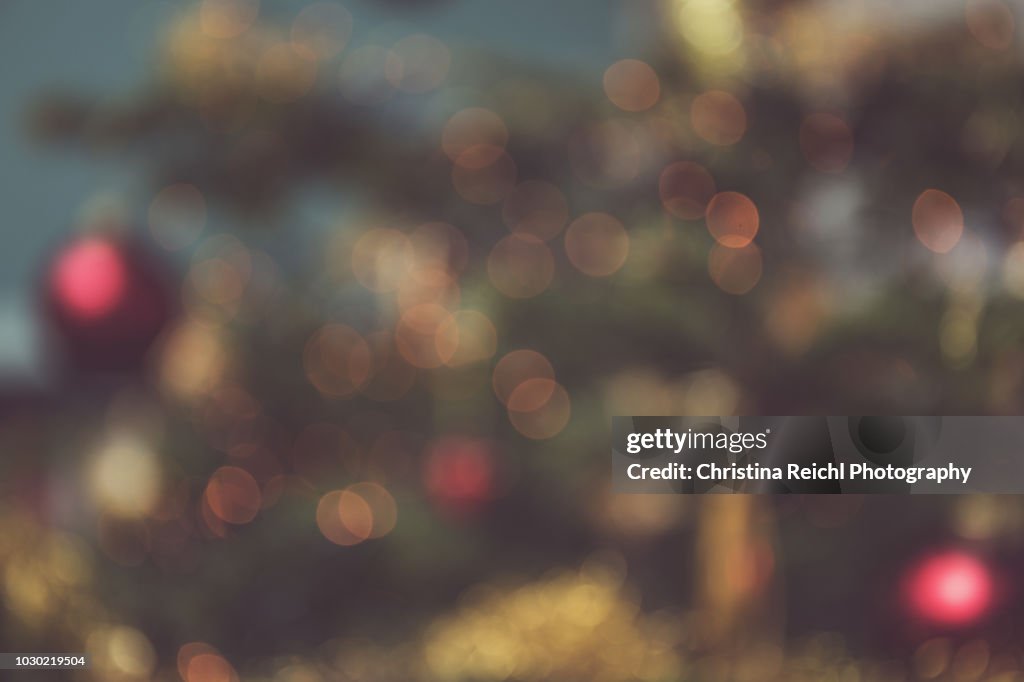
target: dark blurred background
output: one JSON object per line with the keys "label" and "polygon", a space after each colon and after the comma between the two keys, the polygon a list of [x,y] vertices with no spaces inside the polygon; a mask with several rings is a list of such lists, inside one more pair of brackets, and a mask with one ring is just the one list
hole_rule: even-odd
{"label": "dark blurred background", "polygon": [[3,248],[0,252],[0,649],[13,652],[90,652],[89,672],[17,673],[23,679],[239,681],[244,680],[1015,680],[1022,674],[1022,503],[1017,497],[612,495],[608,431],[612,415],[1019,414],[1024,376],[1024,164],[1021,5],[1003,0],[543,2],[430,0],[96,2],[60,7],[15,0],[0,5]]}

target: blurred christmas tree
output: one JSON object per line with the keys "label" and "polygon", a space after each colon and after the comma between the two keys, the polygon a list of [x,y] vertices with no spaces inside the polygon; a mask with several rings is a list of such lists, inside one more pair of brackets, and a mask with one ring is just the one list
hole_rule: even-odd
{"label": "blurred christmas tree", "polygon": [[[153,184],[137,229],[102,221],[68,241],[45,271],[44,296],[66,367],[59,393],[17,408],[2,433],[11,483],[4,551],[7,648],[90,650],[96,679],[696,679],[894,679],[1011,672],[1020,666],[1007,606],[979,602],[992,577],[962,560],[924,566],[911,592],[968,576],[977,606],[908,612],[901,600],[902,571],[917,556],[960,536],[978,556],[1014,556],[1010,538],[1022,511],[1016,500],[768,500],[614,496],[608,491],[606,423],[614,414],[1014,413],[1020,409],[1024,204],[1019,127],[1021,65],[1011,12],[1002,2],[968,2],[967,11],[915,33],[885,30],[867,6],[841,13],[824,3],[681,0],[631,7],[626,15],[645,32],[646,60],[627,58],[572,75],[472,51],[416,31],[376,45],[339,3],[316,3],[287,18],[253,0],[203,0],[170,26],[158,71],[145,91],[111,103],[63,93],[42,100],[31,119],[33,134],[48,143],[144,158]],[[952,610],[973,617],[943,623]]]}

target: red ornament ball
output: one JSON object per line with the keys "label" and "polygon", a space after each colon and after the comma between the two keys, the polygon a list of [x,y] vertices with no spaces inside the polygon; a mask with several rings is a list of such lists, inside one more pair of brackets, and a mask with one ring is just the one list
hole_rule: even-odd
{"label": "red ornament ball", "polygon": [[935,624],[946,626],[966,626],[976,622],[989,612],[993,599],[993,577],[987,565],[973,555],[957,551],[950,551],[929,557],[923,561],[910,572],[906,583],[905,592],[911,609],[915,615]]}
{"label": "red ornament ball", "polygon": [[127,294],[128,279],[122,255],[111,242],[98,238],[87,238],[73,245],[58,256],[52,275],[52,285],[56,299],[60,302],[69,315],[86,322],[100,319],[112,313]]}
{"label": "red ornament ball", "polygon": [[56,342],[71,368],[83,370],[126,370],[138,368],[153,343],[174,316],[175,308],[169,278],[163,264],[130,237],[99,235],[78,237],[58,250],[45,270],[43,288],[44,309],[53,329]]}

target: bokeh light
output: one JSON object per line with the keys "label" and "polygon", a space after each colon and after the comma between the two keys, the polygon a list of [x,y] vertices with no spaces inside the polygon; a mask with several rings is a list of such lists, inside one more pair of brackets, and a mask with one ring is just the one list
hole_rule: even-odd
{"label": "bokeh light", "polygon": [[398,521],[398,508],[395,500],[391,493],[383,486],[375,482],[367,481],[354,484],[348,487],[346,491],[359,496],[369,507],[372,515],[372,521],[368,537],[370,539],[380,538],[389,534],[395,527]]}
{"label": "bokeh light", "polygon": [[251,474],[243,469],[233,466],[226,466],[218,469],[211,475],[204,492],[204,501],[219,520],[236,525],[249,523],[255,518],[262,507],[261,492],[258,484]]}
{"label": "bokeh light", "polygon": [[161,384],[171,394],[183,400],[193,400],[206,395],[219,385],[227,369],[228,362],[223,338],[217,327],[207,321],[187,318],[168,333],[161,350],[159,372]]}
{"label": "bokeh light", "polygon": [[[960,646],[954,655],[950,664],[950,671],[953,679],[965,680],[972,679],[981,679],[986,672],[997,672],[1001,668],[1005,668],[1002,672],[1012,672],[1015,667],[1015,662],[1007,665],[1007,661],[992,660],[992,649],[988,641],[982,638],[973,638]],[[994,664],[991,669],[989,663]]]}
{"label": "bokeh light", "polygon": [[87,638],[85,647],[90,656],[90,664],[93,668],[103,672],[109,679],[137,680],[150,678],[156,668],[157,658],[152,644],[146,636],[134,628],[122,625],[95,629]]}
{"label": "bokeh light", "polygon": [[760,225],[760,216],[756,205],[745,195],[732,191],[717,193],[709,202],[706,212],[706,222],[709,231],[718,243],[726,247],[740,249],[750,244],[758,232]]}
{"label": "bokeh light", "polygon": [[698,54],[708,60],[715,59],[721,60],[741,46],[744,36],[744,27],[742,19],[737,9],[735,0],[673,0],[670,5],[670,10],[681,33]]}
{"label": "bokeh light", "polygon": [[986,614],[990,607],[993,597],[993,578],[987,566],[975,556],[957,551],[952,551],[927,558],[912,570],[907,579],[906,596],[915,615],[939,625],[950,626],[962,626],[972,624]]}
{"label": "bokeh light", "polygon": [[634,679],[648,681],[680,678],[684,667],[672,643],[678,629],[670,618],[663,619],[639,612],[638,598],[622,586],[622,570],[593,563],[580,571],[554,570],[539,581],[517,586],[483,584],[463,595],[455,612],[434,622],[426,631],[423,652],[430,678],[447,679],[461,678],[487,680],[514,679],[570,679],[579,669],[578,661],[588,661],[587,668],[598,673],[589,677],[596,680]]}
{"label": "bokeh light", "polygon": [[957,500],[952,527],[959,536],[971,540],[991,541],[1008,536],[1015,536],[1024,525],[1024,513],[1015,505],[1006,503],[1004,499],[994,495],[964,495]]}
{"label": "bokeh light", "polygon": [[605,72],[603,78],[604,91],[611,102],[622,110],[630,112],[640,112],[651,108],[658,102],[660,95],[660,83],[657,74],[651,66],[643,61],[635,59],[623,59],[611,65]]}
{"label": "bokeh light", "polygon": [[[0,370],[18,377],[0,387],[0,443],[10,495],[0,501],[0,590],[12,644],[41,651],[47,642],[92,654],[95,679],[199,682],[369,680],[785,679],[1006,681],[1020,674],[1014,599],[995,564],[1017,565],[1024,506],[1010,496],[963,496],[912,510],[923,560],[909,567],[881,556],[865,601],[837,572],[832,586],[809,581],[814,555],[791,547],[795,529],[838,557],[882,537],[896,502],[844,495],[792,500],[618,495],[596,452],[611,415],[755,414],[767,404],[821,410],[829,395],[899,413],[1019,413],[1024,364],[1015,318],[1024,300],[1024,177],[1019,173],[1018,8],[1009,0],[894,3],[671,0],[609,12],[550,7],[540,22],[509,21],[435,0],[364,3],[197,0],[184,9],[156,2],[116,22],[97,8],[91,26],[109,25],[138,44],[160,42],[156,59],[128,59],[150,76],[125,93],[58,90],[30,112],[31,139],[112,159],[125,197],[91,199],[42,276],[44,310],[0,298]],[[117,327],[165,315],[158,342],[128,371],[101,373],[74,355],[94,336],[112,357],[127,347]],[[52,63],[74,62],[88,86],[122,81],[83,52],[74,40]],[[929,555],[928,540],[951,535],[975,549]],[[164,587],[173,608],[151,608],[151,586]],[[22,236],[62,223],[43,211]],[[39,197],[66,204],[59,181]],[[35,342],[36,313],[52,324]],[[40,171],[24,164],[11,187]],[[147,275],[161,275],[150,306]]]}
{"label": "bokeh light", "polygon": [[184,682],[239,682],[238,674],[230,663],[221,655],[214,653],[200,653],[191,657],[188,662],[183,675]]}
{"label": "bokeh light", "polygon": [[258,12],[258,3],[253,0],[203,0],[198,11],[184,14],[171,28],[166,54],[166,69],[178,91],[190,103],[206,108],[211,121],[226,122],[213,116],[214,108],[228,97],[248,97],[253,92],[256,57],[274,41],[274,37],[261,30],[250,30]]}
{"label": "bokeh light", "polygon": [[153,509],[157,502],[161,486],[161,472],[157,456],[147,444],[139,437],[128,434],[114,434],[108,438],[96,452],[90,464],[88,478],[90,491],[95,502],[101,510],[120,516],[131,518],[139,518]]}
{"label": "bokeh light", "polygon": [[921,193],[914,203],[912,211],[912,222],[915,234],[922,244],[936,253],[947,253],[960,241],[964,228],[964,217],[960,206],[952,196],[940,190],[928,189]]}
{"label": "bokeh light", "polygon": [[374,528],[374,513],[369,503],[358,493],[350,489],[331,491],[322,497],[317,507],[316,518],[317,524],[324,537],[335,544],[343,546],[356,545],[370,538]]}
{"label": "bokeh light", "polygon": [[56,301],[62,308],[75,317],[86,322],[101,319],[113,312],[125,298],[128,285],[128,276],[122,254],[112,242],[96,237],[88,237],[73,244],[59,255],[52,272],[51,285]]}
{"label": "bokeh light", "polygon": [[[176,657],[176,666],[181,679],[187,682],[191,682],[188,673],[189,664],[193,658],[203,655],[219,656],[219,652],[213,646],[203,642],[189,642],[179,647]],[[227,678],[224,682],[228,682]]]}

